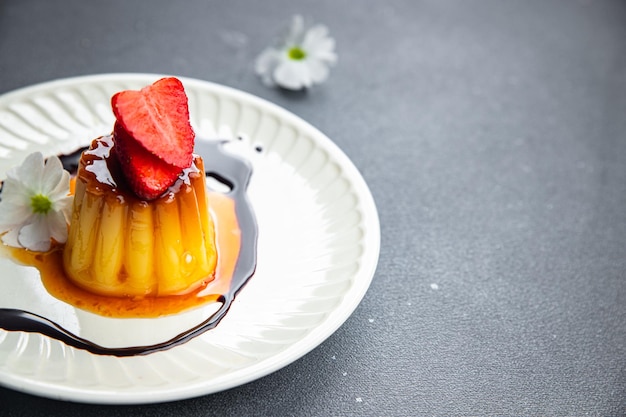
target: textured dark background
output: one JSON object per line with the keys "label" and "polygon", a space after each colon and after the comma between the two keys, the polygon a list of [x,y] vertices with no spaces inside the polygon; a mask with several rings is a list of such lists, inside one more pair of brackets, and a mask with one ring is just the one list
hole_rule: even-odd
{"label": "textured dark background", "polygon": [[[378,270],[361,306],[333,336],[300,360],[267,377],[223,393],[160,405],[111,407],[56,402],[0,388],[0,416],[209,416],[293,416],[526,415],[626,415],[626,2],[615,0],[457,0],[175,1],[4,0],[0,2],[0,93],[51,79],[107,72],[158,72],[198,78],[228,85],[273,101],[312,123],[336,142],[354,162],[370,186],[381,216],[382,245]],[[295,12],[328,25],[338,44],[339,61],[328,82],[304,94],[290,94],[266,88],[253,73],[253,60]]]}

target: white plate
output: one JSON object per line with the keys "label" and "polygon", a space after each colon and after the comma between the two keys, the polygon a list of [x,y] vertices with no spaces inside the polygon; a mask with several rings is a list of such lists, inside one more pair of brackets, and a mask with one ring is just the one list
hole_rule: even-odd
{"label": "white plate", "polygon": [[[144,356],[122,357],[95,355],[39,334],[0,330],[0,384],[14,389],[51,398],[94,403],[153,403],[188,398],[224,390],[260,378],[293,362],[323,342],[350,316],[368,289],[377,264],[380,242],[380,229],[375,205],[367,186],[349,159],[323,133],[284,109],[246,93],[212,83],[181,77],[189,97],[191,121],[198,137],[232,139],[227,149],[251,162],[254,171],[247,191],[259,224],[257,272],[239,294],[223,321],[215,328],[179,346]],[[65,79],[32,86],[0,96],[0,178],[4,178],[6,171],[33,151],[40,150],[47,154],[67,153],[89,143],[91,139],[111,131],[113,120],[109,99],[116,91],[141,88],[162,76],[153,74],[107,74]],[[41,286],[37,270],[17,265],[5,257],[0,259],[0,307],[16,307],[60,317],[64,324],[91,335],[101,335],[100,343],[114,345],[128,343],[111,335],[141,327],[141,320],[99,319],[82,323],[81,312],[49,296]],[[150,335],[158,340],[169,335],[166,325],[161,333]]]}

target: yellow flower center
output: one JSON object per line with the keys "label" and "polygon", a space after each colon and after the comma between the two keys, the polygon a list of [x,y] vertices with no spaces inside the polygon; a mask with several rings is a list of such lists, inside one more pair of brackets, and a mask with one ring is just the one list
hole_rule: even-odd
{"label": "yellow flower center", "polygon": [[46,196],[42,194],[37,194],[31,197],[31,207],[34,213],[47,214],[51,210],[52,206],[52,201]]}
{"label": "yellow flower center", "polygon": [[306,52],[299,47],[298,46],[294,46],[288,50],[288,55],[290,59],[295,60],[302,60],[307,57],[306,56]]}

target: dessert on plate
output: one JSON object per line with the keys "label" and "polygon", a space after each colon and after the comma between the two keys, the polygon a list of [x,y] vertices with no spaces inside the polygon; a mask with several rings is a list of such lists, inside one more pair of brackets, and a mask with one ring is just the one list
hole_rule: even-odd
{"label": "dessert on plate", "polygon": [[195,134],[190,124],[186,93],[177,78],[164,78],[138,91],[125,91],[115,94],[111,101],[116,120],[112,135],[96,138],[80,158],[68,238],[63,251],[63,265],[68,278],[77,285],[94,293],[111,296],[163,296],[185,294],[213,280],[217,259],[214,227],[208,208],[203,159],[193,154]]}
{"label": "dessert on plate", "polygon": [[[0,255],[8,254],[13,261],[39,270],[42,285],[51,296],[80,310],[111,318],[155,318],[175,314],[205,305],[207,309],[200,310],[203,321],[162,343],[124,347],[105,347],[67,331],[62,324],[27,310],[0,307],[0,329],[41,333],[75,347],[99,354],[122,356],[148,353],[173,347],[215,327],[227,313],[236,295],[256,271],[257,224],[246,192],[253,165],[222,148],[228,140],[207,140],[195,142],[195,134],[190,124],[187,97],[181,82],[169,76],[137,91],[123,91],[113,95],[111,102],[115,120],[112,133],[92,140],[91,145],[68,154],[44,158],[40,151],[29,155],[20,166],[7,171],[7,178],[0,182]],[[207,175],[226,187],[206,186]]]}

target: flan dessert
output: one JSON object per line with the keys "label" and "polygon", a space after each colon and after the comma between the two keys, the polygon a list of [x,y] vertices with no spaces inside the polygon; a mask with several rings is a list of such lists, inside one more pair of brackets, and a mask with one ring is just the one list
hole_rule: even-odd
{"label": "flan dessert", "polygon": [[124,91],[113,96],[112,105],[116,120],[112,134],[96,139],[80,158],[76,179],[75,194],[68,237],[63,254],[63,265],[68,278],[77,285],[96,294],[121,297],[169,296],[188,293],[213,280],[217,261],[214,226],[209,213],[202,157],[193,154],[195,136],[189,122],[187,99],[182,84],[175,78],[164,78],[138,91]]}

